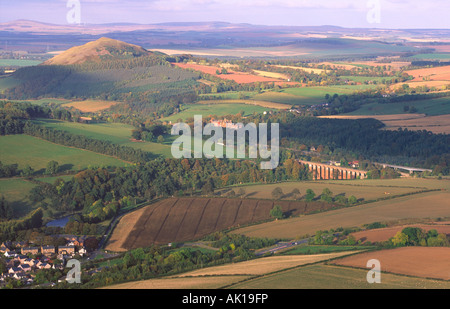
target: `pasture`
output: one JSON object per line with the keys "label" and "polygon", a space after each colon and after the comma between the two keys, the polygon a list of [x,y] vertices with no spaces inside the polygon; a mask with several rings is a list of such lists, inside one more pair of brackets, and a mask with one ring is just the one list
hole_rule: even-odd
{"label": "pasture", "polygon": [[0,195],[5,197],[5,200],[10,203],[14,211],[14,216],[17,217],[23,216],[29,213],[31,210],[30,202],[27,197],[29,193],[36,185],[31,182],[27,181],[23,179],[0,179]]}
{"label": "pasture", "polygon": [[435,116],[439,115],[450,114],[450,97],[445,97],[441,98],[438,98],[426,100],[402,101],[403,102],[380,104],[382,103],[371,103],[362,105],[358,110],[351,112],[346,115],[382,115],[405,114],[405,109],[404,111],[405,106],[411,107],[414,106],[417,110],[416,114],[425,114],[429,116]]}
{"label": "pasture", "polygon": [[151,142],[133,142],[131,136],[132,132],[135,128],[131,125],[116,123],[97,123],[87,124],[46,119],[34,120],[37,124],[49,127],[53,129],[67,131],[73,134],[79,134],[90,138],[107,141],[121,146],[125,146],[143,150],[144,151],[150,152],[156,155],[161,155],[165,157],[171,157],[171,146],[167,144],[163,144]]}
{"label": "pasture", "polygon": [[[183,110],[178,113],[162,119],[163,121],[175,123],[180,119],[184,121],[197,115],[201,115],[205,118],[210,116],[214,116],[219,117],[229,115],[235,115],[239,113],[244,112],[244,116],[249,115],[255,113],[262,113],[266,111],[272,110],[272,108],[260,106],[261,105],[251,104],[250,101],[244,101],[249,103],[249,104],[242,103],[244,100],[225,100],[221,101],[217,100],[211,101],[201,101],[196,104],[192,104],[183,106]],[[261,104],[266,103],[266,105],[270,106],[270,104],[266,102],[261,102]]]}
{"label": "pasture", "polygon": [[37,172],[44,172],[48,162],[53,160],[58,162],[60,167],[60,172],[69,171],[76,171],[88,168],[90,166],[125,166],[129,164],[118,159],[88,151],[59,145],[33,137],[25,135],[14,135],[10,136],[0,136],[0,157],[3,164],[18,164],[19,168],[24,168],[27,164]]}

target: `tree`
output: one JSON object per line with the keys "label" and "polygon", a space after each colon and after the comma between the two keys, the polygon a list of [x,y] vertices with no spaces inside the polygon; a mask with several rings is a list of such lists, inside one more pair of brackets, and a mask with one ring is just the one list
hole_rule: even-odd
{"label": "tree", "polygon": [[311,189],[307,189],[305,199],[308,201],[312,201],[315,197],[316,196],[315,192]]}
{"label": "tree", "polygon": [[291,193],[291,194],[295,199],[299,199],[301,195],[300,190],[298,188],[294,188]]}
{"label": "tree", "polygon": [[281,188],[280,187],[276,187],[272,192],[272,197],[275,199],[279,199],[283,196],[283,192]]}
{"label": "tree", "polygon": [[239,188],[237,195],[243,197],[246,193],[246,192],[245,188],[241,188],[243,187]]}
{"label": "tree", "polygon": [[333,194],[329,188],[324,188],[321,196],[321,200],[331,203],[333,201],[332,194]]}
{"label": "tree", "polygon": [[356,197],[352,195],[352,197],[351,195],[348,199],[348,203],[351,205],[353,205],[357,203],[357,199]]}
{"label": "tree", "polygon": [[46,174],[51,175],[53,175],[57,173],[59,169],[59,163],[53,160],[49,162],[48,163],[46,169]]}
{"label": "tree", "polygon": [[396,233],[396,234],[392,239],[391,237],[391,242],[392,242],[394,246],[405,246],[408,242],[408,236],[400,231]]}
{"label": "tree", "polygon": [[425,235],[424,231],[420,228],[416,227],[407,227],[402,230],[402,233],[408,236],[407,246],[408,245],[419,245],[424,238],[425,240]]}
{"label": "tree", "polygon": [[274,205],[270,212],[270,216],[277,219],[282,219],[283,217],[283,213],[282,209],[280,205]]}

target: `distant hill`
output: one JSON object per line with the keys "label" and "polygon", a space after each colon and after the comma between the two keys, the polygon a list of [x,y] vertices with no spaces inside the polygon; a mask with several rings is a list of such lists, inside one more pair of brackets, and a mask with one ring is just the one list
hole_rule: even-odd
{"label": "distant hill", "polygon": [[62,53],[44,62],[43,65],[67,65],[80,64],[88,62],[100,62],[104,60],[111,60],[128,59],[151,55],[154,54],[139,46],[108,38],[103,37],[99,39],[80,46],[73,47]]}

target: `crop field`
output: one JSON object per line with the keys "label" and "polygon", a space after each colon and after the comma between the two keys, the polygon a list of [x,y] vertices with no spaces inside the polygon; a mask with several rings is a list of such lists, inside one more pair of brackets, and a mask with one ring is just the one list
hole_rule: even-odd
{"label": "crop field", "polygon": [[[153,279],[121,284],[108,287],[108,288],[131,289],[164,289],[174,287],[178,288],[182,287],[192,289],[219,288],[236,284],[242,281],[253,280],[252,278],[257,278],[272,273],[295,267],[300,267],[308,264],[322,262],[330,259],[344,256],[349,254],[349,252],[339,252],[326,254],[302,256],[277,256],[262,258],[254,260],[206,268],[192,271],[179,275],[173,276],[163,279]],[[200,284],[201,280],[205,280],[204,283],[209,283],[212,285]]]}
{"label": "crop field", "polygon": [[385,272],[418,277],[446,280],[450,280],[450,252],[450,248],[446,247],[404,247],[400,248],[363,253],[341,259],[335,260],[333,264],[359,268],[365,268],[368,260],[373,259],[379,260],[381,265],[381,272]]}
{"label": "crop field", "polygon": [[215,76],[227,80],[232,80],[236,82],[241,84],[259,82],[276,82],[285,81],[278,78],[268,77],[246,73],[236,72],[229,70],[229,74],[221,74],[217,75],[216,72],[217,70],[221,71],[221,68],[217,66],[211,66],[192,63],[186,63],[188,64],[180,63],[176,63],[175,65],[181,68],[190,69]]}
{"label": "crop field", "polygon": [[273,78],[281,80],[288,80],[289,78],[290,77],[285,74],[283,74],[274,72],[270,72],[257,70],[253,70],[253,72],[260,76],[268,77],[269,78]]}
{"label": "crop field", "polygon": [[390,273],[382,273],[382,280],[380,284],[369,284],[366,279],[367,273],[370,269],[365,267],[361,268],[347,267],[331,264],[336,259],[341,260],[354,259],[365,253],[354,255],[352,251],[325,254],[292,256],[274,256],[243,262],[211,267],[161,279],[153,279],[126,283],[105,287],[109,289],[169,289],[173,288],[194,289],[215,289],[219,288],[234,289],[427,289],[450,289],[450,283],[446,281],[407,276]]}
{"label": "crop field", "polygon": [[[365,180],[360,180],[360,184],[351,183],[351,184],[346,181],[332,181],[328,182],[324,181],[305,182],[307,181],[297,182],[290,182],[274,184],[254,185],[245,186],[246,196],[254,198],[267,199],[272,198],[271,192],[277,187],[281,188],[284,194],[281,198],[283,200],[293,200],[297,198],[291,194],[292,190],[299,189],[301,197],[305,195],[307,189],[312,189],[316,194],[318,198],[326,187],[332,191],[334,196],[343,195],[347,197],[353,195],[359,199],[370,200],[374,200],[391,196],[399,195],[421,191],[424,190],[416,187],[404,186],[388,186],[389,182],[387,180],[384,186],[380,181],[377,186],[370,183],[366,184]],[[238,189],[235,189],[236,193]]]}
{"label": "crop field", "polygon": [[275,205],[280,205],[284,212],[288,212],[294,215],[307,214],[313,212],[331,209],[335,205],[318,202],[297,202],[248,199],[202,198],[170,198],[149,206],[127,215],[120,221],[112,235],[107,248],[113,251],[122,251],[140,247],[146,247],[154,243],[159,244],[189,241],[195,240],[217,231],[263,221],[270,219],[270,211]]}
{"label": "crop field", "polygon": [[437,81],[450,81],[450,66],[442,66],[440,67],[429,68],[410,70],[405,72],[414,77],[413,81],[422,81],[426,80]]}
{"label": "crop field", "polygon": [[312,68],[307,68],[294,66],[278,65],[273,65],[273,67],[284,68],[299,70],[301,70],[310,73],[320,74],[326,71],[327,70],[322,69]]}
{"label": "crop field", "polygon": [[397,232],[401,232],[405,227],[416,227],[421,229],[427,232],[432,229],[436,230],[440,234],[450,234],[450,225],[443,223],[437,222],[433,222],[428,224],[422,224],[404,225],[382,228],[377,229],[373,229],[357,232],[350,234],[353,235],[357,241],[360,240],[364,242],[370,241],[371,243],[387,241],[389,238],[394,237]]}
{"label": "crop field", "polygon": [[386,129],[393,130],[398,130],[398,128],[405,128],[411,131],[416,130],[425,130],[430,131],[436,134],[450,134],[450,114],[446,114],[448,115],[433,116],[415,119],[403,120],[397,120],[383,121],[387,125]]}
{"label": "crop field", "polygon": [[66,104],[63,105],[63,106],[76,108],[77,109],[83,112],[96,112],[107,109],[115,105],[120,103],[118,102],[111,101],[91,100],[86,100],[84,101],[77,101]]}
{"label": "crop field", "polygon": [[436,116],[427,116],[424,114],[397,114],[375,115],[356,115],[346,114],[348,115],[326,116],[321,116],[321,118],[342,119],[360,119],[373,118],[381,121],[387,126],[383,129],[390,130],[407,129],[411,131],[420,130],[424,130],[432,132],[436,134],[444,133],[445,134],[450,134],[450,115],[448,114]]}
{"label": "crop field", "polygon": [[10,136],[0,136],[0,157],[3,164],[18,164],[20,169],[28,165],[38,172],[44,172],[48,162],[53,160],[58,161],[61,171],[76,171],[84,169],[90,166],[126,166],[128,163],[118,159],[88,151],[59,145],[33,137],[25,135],[14,135]]}
{"label": "crop field", "polygon": [[335,229],[341,227],[358,227],[375,222],[379,222],[401,220],[407,218],[411,219],[424,218],[433,218],[446,217],[450,216],[450,192],[438,191],[436,192],[423,193],[390,199],[347,208],[338,209],[306,216],[292,218],[245,227],[232,231],[232,233],[243,234],[250,237],[273,237],[283,239],[294,239],[308,234],[310,235],[320,230],[324,230]]}
{"label": "crop field", "polygon": [[369,268],[363,269],[359,269],[318,263],[313,265],[308,265],[251,279],[252,280],[246,280],[231,286],[231,288],[242,289],[345,289],[446,289],[450,288],[450,283],[446,281],[409,277],[387,273],[382,273],[381,278],[381,284],[369,284],[366,278]]}

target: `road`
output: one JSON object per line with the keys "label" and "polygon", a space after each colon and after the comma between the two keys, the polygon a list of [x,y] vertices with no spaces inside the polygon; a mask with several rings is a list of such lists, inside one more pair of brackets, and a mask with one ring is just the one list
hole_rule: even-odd
{"label": "road", "polygon": [[255,253],[256,256],[260,256],[264,255],[268,253],[275,253],[280,250],[285,249],[291,248],[296,246],[308,243],[309,239],[303,239],[303,240],[287,242],[279,242],[273,247],[259,251]]}

